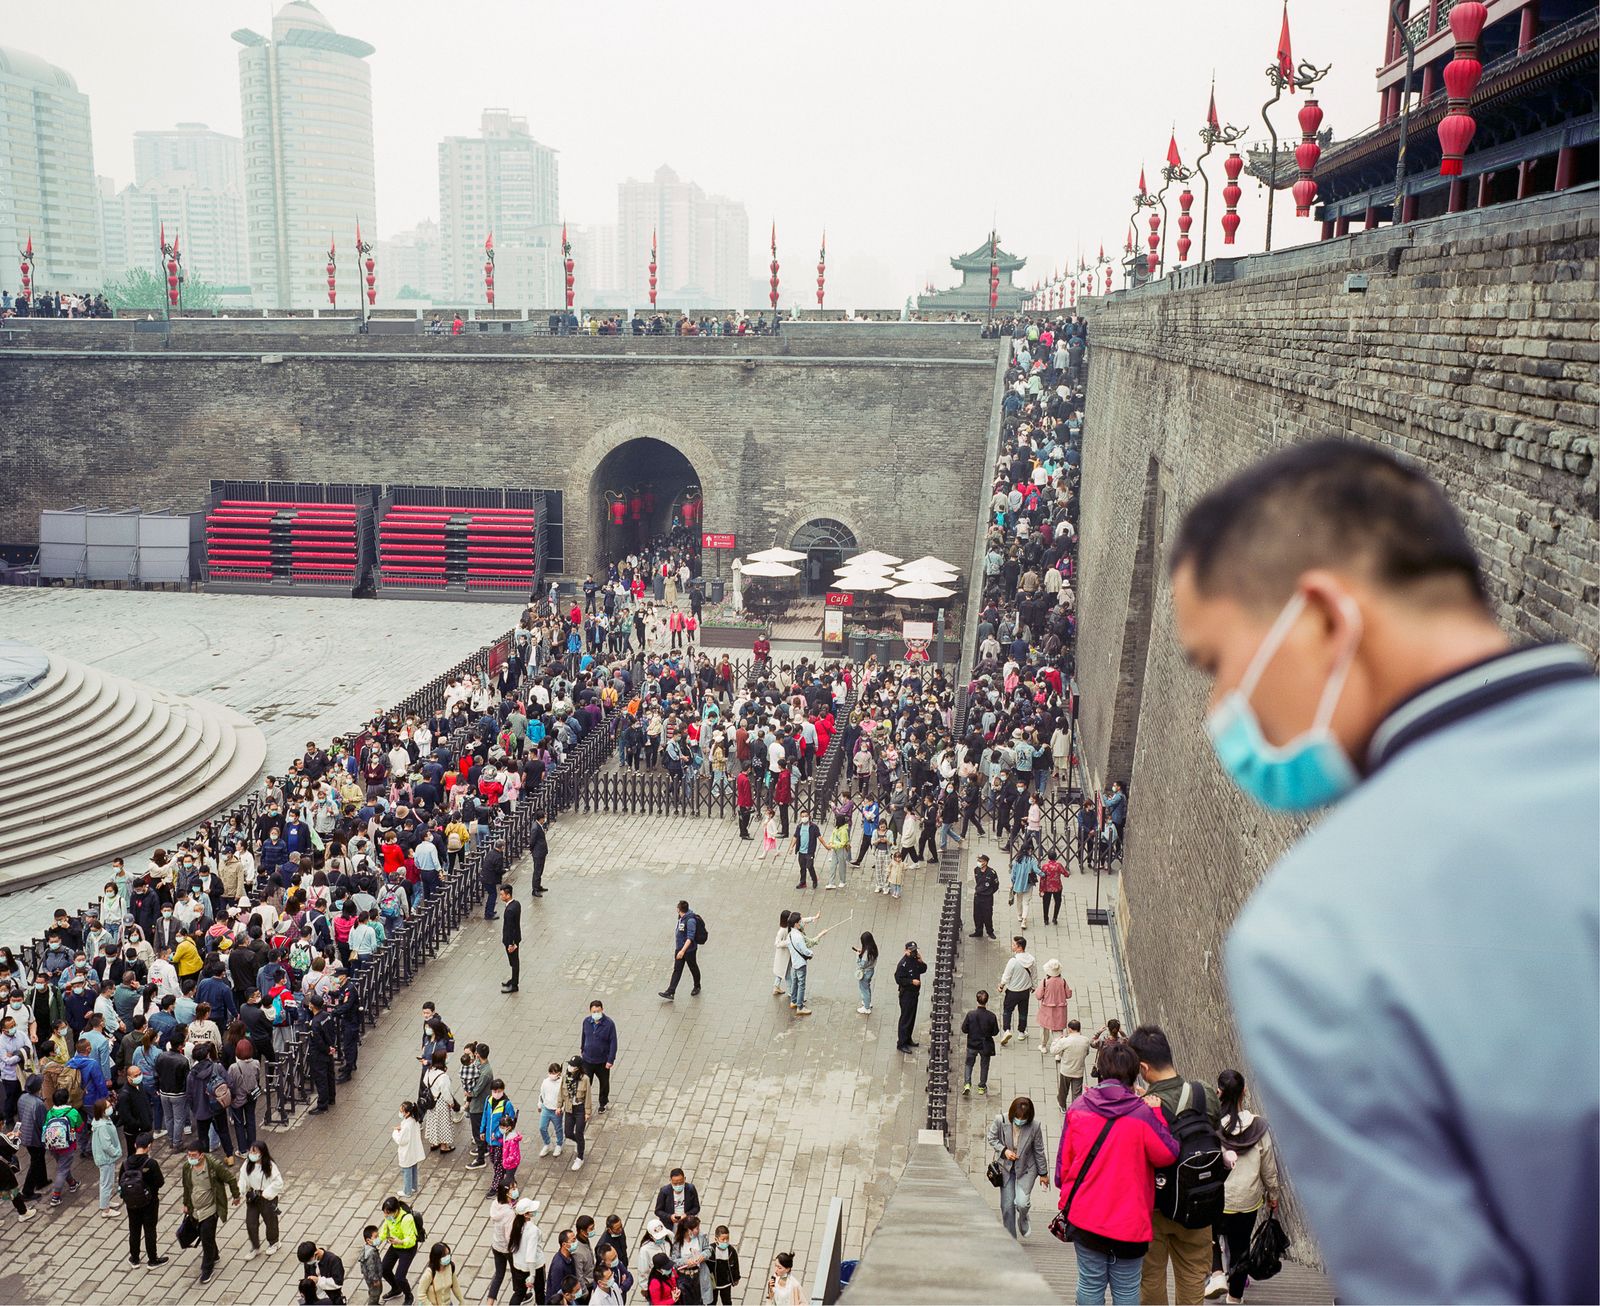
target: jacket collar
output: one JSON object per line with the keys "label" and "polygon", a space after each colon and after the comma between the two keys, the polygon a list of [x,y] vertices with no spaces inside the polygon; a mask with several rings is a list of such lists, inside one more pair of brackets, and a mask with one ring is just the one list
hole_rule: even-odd
{"label": "jacket collar", "polygon": [[1593,679],[1594,671],[1585,652],[1571,645],[1540,645],[1506,652],[1470,665],[1416,691],[1394,708],[1379,726],[1368,745],[1364,770],[1369,777],[1406,747],[1468,717],[1535,690],[1568,681]]}

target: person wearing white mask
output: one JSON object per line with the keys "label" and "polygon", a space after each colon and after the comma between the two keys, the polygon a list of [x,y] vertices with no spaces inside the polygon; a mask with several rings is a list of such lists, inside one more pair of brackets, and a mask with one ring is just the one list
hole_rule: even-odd
{"label": "person wearing white mask", "polygon": [[535,1276],[531,1295],[533,1300],[544,1300],[542,1273],[544,1268],[540,1230],[535,1218],[540,1208],[539,1202],[531,1198],[519,1197],[514,1204],[514,1214],[508,1236],[513,1286],[512,1306],[518,1306],[530,1300],[530,1278]]}
{"label": "person wearing white mask", "polygon": [[[1594,1165],[1600,1149],[1600,952],[1594,923],[1600,912],[1600,694],[1588,651],[1555,643],[1517,647],[1502,628],[1472,540],[1439,485],[1382,449],[1351,439],[1298,444],[1254,465],[1203,497],[1186,513],[1169,560],[1176,633],[1191,664],[1212,682],[1205,726],[1224,773],[1258,806],[1293,815],[1334,808],[1279,859],[1238,917],[1226,945],[1226,973],[1243,1049],[1257,1076],[1303,1208],[1342,1299],[1357,1301],[1590,1301],[1600,1299],[1594,1232],[1600,1220]],[[1495,543],[1513,551],[1495,586],[1526,586],[1530,604],[1546,607],[1515,559],[1524,546],[1559,588],[1550,554],[1507,525]],[[1518,1066],[1561,1066],[1559,1092],[1529,1092],[1526,1075],[1506,1075],[1503,1044],[1484,1030],[1518,1030]],[[1557,595],[1559,611],[1592,637],[1593,599]],[[1561,1019],[1529,1022],[1530,994],[1561,995]],[[1482,491],[1535,508],[1552,472],[1528,489]],[[1549,629],[1539,612],[1522,613],[1525,630]],[[1518,616],[1514,594],[1498,611]]]}

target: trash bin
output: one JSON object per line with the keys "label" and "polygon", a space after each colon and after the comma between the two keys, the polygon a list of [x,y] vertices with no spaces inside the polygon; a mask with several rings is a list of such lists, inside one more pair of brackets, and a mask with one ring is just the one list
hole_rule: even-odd
{"label": "trash bin", "polygon": [[848,635],[849,657],[854,662],[860,663],[865,661],[868,655],[867,645],[868,641],[866,635],[853,633]]}
{"label": "trash bin", "polygon": [[658,574],[653,577],[653,593],[656,601],[663,601],[665,598],[665,577]]}
{"label": "trash bin", "polygon": [[725,580],[720,577],[713,577],[707,581],[709,601],[714,604],[720,604],[724,601],[725,589]]}

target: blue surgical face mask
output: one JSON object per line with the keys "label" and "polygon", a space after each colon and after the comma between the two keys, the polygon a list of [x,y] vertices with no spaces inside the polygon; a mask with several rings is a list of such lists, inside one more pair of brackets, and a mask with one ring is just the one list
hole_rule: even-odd
{"label": "blue surgical face mask", "polygon": [[[1206,727],[1221,766],[1242,792],[1266,809],[1287,812],[1304,812],[1331,804],[1349,793],[1359,783],[1359,775],[1328,726],[1355,653],[1356,642],[1342,655],[1329,676],[1311,726],[1287,744],[1275,747],[1266,740],[1249,701],[1264,671],[1306,604],[1303,595],[1295,594],[1268,631],[1239,684],[1207,717]],[[1359,641],[1360,613],[1353,603],[1346,613],[1356,627],[1355,641]]]}
{"label": "blue surgical face mask", "polygon": [[1024,1127],[1026,1125],[1027,1121],[1023,1119],[1012,1117],[1012,1123],[1015,1127],[1020,1128]]}

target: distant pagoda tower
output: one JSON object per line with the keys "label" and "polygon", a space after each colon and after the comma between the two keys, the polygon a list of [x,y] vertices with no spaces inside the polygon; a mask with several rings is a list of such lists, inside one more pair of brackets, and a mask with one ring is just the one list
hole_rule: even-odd
{"label": "distant pagoda tower", "polygon": [[[962,274],[961,283],[953,288],[928,291],[917,298],[917,309],[921,312],[964,312],[976,315],[986,314],[989,308],[990,241],[985,239],[969,253],[949,259],[951,266]],[[1026,260],[1006,252],[1003,248],[998,250],[995,260],[1001,275],[996,312],[1019,311],[1026,293],[1012,282],[1012,275],[1025,266]]]}

